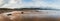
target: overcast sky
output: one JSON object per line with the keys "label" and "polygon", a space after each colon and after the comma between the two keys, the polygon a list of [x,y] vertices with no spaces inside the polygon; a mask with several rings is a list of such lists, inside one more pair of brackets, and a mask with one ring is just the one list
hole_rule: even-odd
{"label": "overcast sky", "polygon": [[0,7],[3,8],[20,8],[27,7],[28,8],[33,6],[34,7],[50,7],[60,9],[60,0],[0,0]]}

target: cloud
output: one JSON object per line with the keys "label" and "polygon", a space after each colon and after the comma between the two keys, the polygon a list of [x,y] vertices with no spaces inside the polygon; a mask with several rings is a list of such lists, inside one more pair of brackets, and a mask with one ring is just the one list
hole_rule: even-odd
{"label": "cloud", "polygon": [[60,9],[60,2],[59,4],[60,0],[40,0],[40,3],[39,0],[34,2],[37,4],[34,4],[39,6],[40,4],[40,7],[50,7],[58,9]]}
{"label": "cloud", "polygon": [[50,7],[58,9],[60,9],[60,2],[59,4],[60,0],[31,0],[34,2],[25,3],[24,2],[25,6],[29,6],[40,7]]}
{"label": "cloud", "polygon": [[11,0],[7,3],[9,4],[5,4],[0,8],[25,8],[36,7],[41,7],[45,8],[46,7],[50,7],[58,9],[60,9],[60,2],[59,4],[60,0],[24,0],[26,1],[18,0]]}

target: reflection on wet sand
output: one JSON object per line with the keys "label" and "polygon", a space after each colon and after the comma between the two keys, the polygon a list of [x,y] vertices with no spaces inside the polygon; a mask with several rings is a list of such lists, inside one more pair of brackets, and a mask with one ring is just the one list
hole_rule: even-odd
{"label": "reflection on wet sand", "polygon": [[[37,15],[39,15],[40,13],[35,12],[34,10],[33,12],[30,11],[30,12],[28,11],[25,12],[23,11],[24,13],[23,14],[21,13],[22,11],[12,11],[13,12],[3,13],[3,15],[5,14],[6,16],[7,14],[12,14],[13,15],[7,16],[11,18],[13,18],[13,20],[12,21],[17,21],[17,19],[20,21],[19,19],[21,19],[21,21],[56,21],[57,19],[56,18],[51,18],[51,17],[48,18],[48,17],[45,16],[45,17],[42,15],[42,18],[41,18],[38,16]],[[46,12],[41,12],[41,14],[45,14],[45,13],[47,14]],[[22,16],[22,18],[18,18],[18,17],[21,17]],[[13,18],[14,16],[15,18]],[[36,13],[36,14],[35,14]],[[35,15],[36,15],[36,16]],[[17,18],[17,19],[16,19]],[[15,19],[15,20],[14,19]]]}
{"label": "reflection on wet sand", "polygon": [[[6,19],[9,19],[9,21],[60,21],[59,17],[58,19],[54,17],[48,17],[48,14],[56,14],[58,13],[54,11],[54,12],[49,11],[48,13],[45,9],[45,11],[41,10],[42,11],[34,10],[27,10],[23,11],[11,10],[1,10],[3,11],[0,10],[1,12],[5,12],[0,14],[6,16]],[[42,15],[41,15],[39,14],[44,14]],[[43,15],[45,14],[47,15]],[[3,18],[2,20],[4,20]],[[8,15],[9,15],[9,16],[8,17]],[[0,17],[0,19],[1,19],[1,18]]]}

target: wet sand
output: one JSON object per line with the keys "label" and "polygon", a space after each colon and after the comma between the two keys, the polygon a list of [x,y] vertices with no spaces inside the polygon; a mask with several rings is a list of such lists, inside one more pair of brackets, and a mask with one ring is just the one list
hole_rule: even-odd
{"label": "wet sand", "polygon": [[[22,18],[22,21],[56,21],[57,19],[56,20],[57,16],[59,17],[59,13],[59,11],[55,11],[43,10],[36,10],[38,11],[32,10],[33,11],[29,10],[31,11],[22,11],[18,12],[20,11],[17,11],[19,15],[20,13],[21,15],[22,16],[25,18]],[[60,20],[60,17],[59,19],[58,17],[58,21]],[[21,14],[22,13],[20,12],[24,12],[23,14]],[[8,13],[10,12],[6,12],[4,13]],[[12,12],[12,11],[11,10],[11,12]],[[15,13],[16,13],[16,12],[15,11]],[[51,18],[51,16],[52,16],[52,17]],[[32,17],[32,18],[31,19],[31,17]]]}

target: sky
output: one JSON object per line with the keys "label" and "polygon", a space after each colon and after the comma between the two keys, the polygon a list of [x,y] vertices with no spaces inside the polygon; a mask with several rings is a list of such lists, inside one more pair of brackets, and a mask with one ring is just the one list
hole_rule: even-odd
{"label": "sky", "polygon": [[33,8],[37,7],[35,8],[39,7],[37,8],[44,7],[42,8],[48,7],[57,8],[55,9],[60,9],[60,0],[0,0],[0,7],[3,8],[28,8],[35,7]]}

